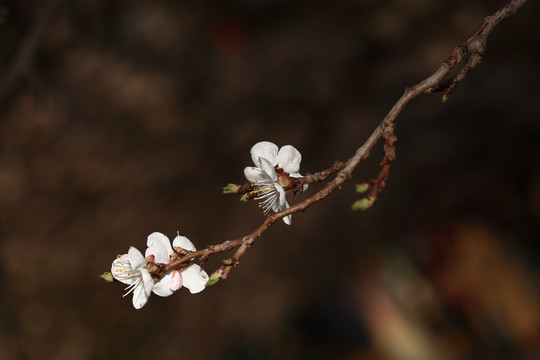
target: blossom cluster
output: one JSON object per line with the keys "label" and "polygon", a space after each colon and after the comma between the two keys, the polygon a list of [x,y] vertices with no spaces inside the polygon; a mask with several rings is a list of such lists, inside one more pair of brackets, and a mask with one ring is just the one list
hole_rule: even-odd
{"label": "blossom cluster", "polygon": [[192,263],[181,269],[171,271],[160,278],[153,277],[151,271],[157,269],[157,264],[166,264],[179,258],[180,254],[197,250],[192,242],[186,237],[178,235],[173,241],[172,246],[167,236],[157,231],[148,236],[145,257],[136,247],[130,247],[127,254],[119,255],[113,262],[111,268],[111,277],[127,285],[125,296],[133,292],[133,306],[137,309],[143,308],[152,292],[159,296],[166,297],[171,295],[182,287],[186,288],[193,294],[203,291],[210,276],[198,265]]}

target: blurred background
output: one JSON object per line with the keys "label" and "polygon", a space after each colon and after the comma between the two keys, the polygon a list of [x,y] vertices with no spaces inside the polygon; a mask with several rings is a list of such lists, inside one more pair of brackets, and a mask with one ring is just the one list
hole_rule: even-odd
{"label": "blurred background", "polygon": [[[237,196],[221,195],[221,187],[230,182],[243,183],[243,168],[251,164],[250,147],[261,139],[295,146],[303,155],[301,173],[313,173],[329,167],[335,160],[346,160],[367,138],[406,88],[429,76],[455,48],[481,26],[483,19],[507,1],[370,0],[323,2],[264,0],[196,1],[120,1],[9,0],[0,4],[0,359],[316,359],[401,360],[540,359],[540,145],[538,3],[534,1],[494,30],[483,62],[443,105],[440,94],[423,96],[411,103],[397,120],[397,159],[382,197],[368,212],[352,212],[349,207],[358,197],[353,186],[376,176],[382,155],[382,142],[341,189],[306,212],[294,215],[291,227],[279,222],[254,244],[228,279],[193,296],[185,288],[166,299],[154,295],[142,310],[134,310],[120,283],[107,284],[97,276],[110,268],[112,260],[133,245],[144,252],[147,235],[157,230],[173,238],[178,230],[200,248],[249,234],[265,219],[255,203],[240,203]],[[205,268],[210,274],[228,254],[212,257]],[[293,205],[322,187],[314,184],[307,193],[288,199]]]}

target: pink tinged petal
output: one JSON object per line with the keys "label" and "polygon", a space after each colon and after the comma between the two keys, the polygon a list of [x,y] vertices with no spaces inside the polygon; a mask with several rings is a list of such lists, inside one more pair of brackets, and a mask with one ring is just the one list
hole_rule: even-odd
{"label": "pink tinged petal", "polygon": [[199,265],[193,264],[182,270],[183,286],[189,289],[189,291],[193,294],[200,292],[204,289],[209,277],[208,275]]}
{"label": "pink tinged petal", "polygon": [[132,301],[133,305],[136,309],[140,309],[145,305],[148,300],[153,288],[154,284],[150,274],[146,269],[141,269],[140,276],[141,274],[140,282],[135,287],[133,291],[133,297]]}
{"label": "pink tinged petal", "polygon": [[157,282],[155,284],[152,290],[156,295],[163,297],[167,297],[173,294],[173,292],[170,288],[170,284],[172,277],[172,273],[168,273],[170,274],[167,274]]}
{"label": "pink tinged petal", "polygon": [[270,161],[265,158],[260,158],[261,168],[266,175],[273,181],[277,181],[277,175],[275,171],[274,166]]}
{"label": "pink tinged petal", "polygon": [[154,232],[148,236],[147,241],[147,245],[148,247],[145,254],[148,258],[149,255],[154,255],[156,263],[167,263],[170,261],[170,257],[174,252],[169,240],[167,236],[163,234],[158,232]]}
{"label": "pink tinged petal", "polygon": [[279,151],[277,155],[277,165],[281,168],[286,172],[290,174],[296,174],[299,172],[301,160],[301,154],[297,149],[290,145],[284,145]]}
{"label": "pink tinged petal", "polygon": [[259,167],[262,167],[260,163],[260,158],[264,158],[271,162],[272,167],[277,165],[277,161],[278,147],[273,143],[267,141],[263,141],[255,144],[251,149],[251,156],[254,163],[256,165]]}
{"label": "pink tinged petal", "polygon": [[175,271],[172,272],[172,275],[169,283],[169,287],[172,292],[176,291],[182,287],[183,282],[183,278],[180,271],[175,270]]}
{"label": "pink tinged petal", "polygon": [[187,237],[177,235],[173,242],[173,247],[179,247],[185,250],[190,251],[196,251],[196,249],[194,245]]}

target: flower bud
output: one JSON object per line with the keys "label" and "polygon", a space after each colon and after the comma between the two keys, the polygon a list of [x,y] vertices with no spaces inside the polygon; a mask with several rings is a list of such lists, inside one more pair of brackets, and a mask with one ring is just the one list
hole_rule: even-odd
{"label": "flower bud", "polygon": [[446,92],[442,97],[441,101],[443,102],[441,103],[446,103],[449,98],[451,94],[451,93]]}
{"label": "flower bud", "polygon": [[240,201],[247,202],[249,198],[249,193],[245,193],[247,194],[242,195],[240,199]]}
{"label": "flower bud", "polygon": [[352,204],[352,209],[355,210],[366,210],[370,208],[374,202],[375,201],[375,197],[369,196],[368,197],[361,199]]}
{"label": "flower bud", "polygon": [[147,267],[146,265],[147,270],[151,273],[154,273],[159,270],[159,266],[154,263],[147,263]]}
{"label": "flower bud", "polygon": [[109,272],[105,272],[101,275],[98,276],[108,282],[113,282],[114,279],[112,274]]}
{"label": "flower bud", "polygon": [[228,186],[223,187],[223,194],[238,193],[238,191],[240,187],[239,185],[230,183],[230,184],[226,185]]}
{"label": "flower bud", "polygon": [[229,259],[222,260],[223,264],[228,266],[233,265],[239,263],[237,262],[239,261],[234,258],[227,258]]}
{"label": "flower bud", "polygon": [[361,184],[356,184],[356,192],[360,193],[364,193],[371,188],[369,183],[363,183]]}
{"label": "flower bud", "polygon": [[213,285],[219,281],[221,277],[221,274],[219,270],[210,275],[209,279],[206,284],[206,286],[209,286]]}
{"label": "flower bud", "polygon": [[145,257],[145,261],[148,263],[151,262],[155,262],[155,256],[151,254]]}

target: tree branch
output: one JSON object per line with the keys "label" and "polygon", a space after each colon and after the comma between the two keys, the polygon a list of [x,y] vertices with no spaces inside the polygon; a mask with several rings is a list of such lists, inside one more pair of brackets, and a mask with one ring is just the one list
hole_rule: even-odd
{"label": "tree branch", "polygon": [[[345,162],[337,162],[327,170],[302,178],[302,184],[322,181],[332,174],[337,173],[336,177],[325,185],[322,189],[307,199],[280,212],[268,215],[265,221],[253,232],[243,237],[226,241],[221,244],[209,246],[203,250],[192,252],[166,265],[165,270],[170,271],[184,267],[189,261],[204,261],[211,255],[218,252],[226,252],[238,247],[233,257],[225,260],[223,265],[214,272],[214,279],[226,279],[234,264],[238,264],[241,257],[254,242],[259,237],[278,220],[295,213],[304,211],[330,194],[348,180],[356,167],[369,156],[371,150],[381,138],[385,139],[384,149],[385,155],[381,163],[382,168],[378,176],[370,181],[371,187],[370,196],[375,199],[384,186],[389,173],[391,163],[396,159],[394,143],[397,139],[394,133],[396,120],[399,115],[412,100],[424,93],[430,93],[438,91],[445,91],[442,101],[446,101],[454,89],[457,83],[463,81],[471,71],[479,65],[485,52],[487,39],[493,29],[503,20],[514,14],[525,4],[528,0],[513,0],[492,15],[487,17],[479,30],[465,42],[455,48],[453,52],[433,74],[414,86],[406,88],[403,94],[396,102],[385,117],[361,147],[357,149],[354,155]],[[461,66],[459,73],[447,84],[442,83],[444,79],[457,65]],[[242,190],[249,192],[249,186]]]}

